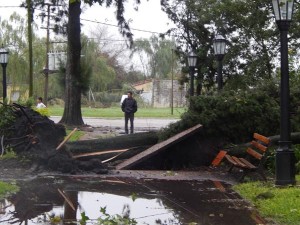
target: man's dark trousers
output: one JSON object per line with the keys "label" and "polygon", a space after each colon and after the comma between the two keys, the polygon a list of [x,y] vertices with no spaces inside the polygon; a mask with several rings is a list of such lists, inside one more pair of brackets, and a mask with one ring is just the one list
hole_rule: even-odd
{"label": "man's dark trousers", "polygon": [[134,113],[125,113],[125,133],[128,134],[128,120],[130,120],[130,132],[132,135],[134,128],[133,122],[134,120]]}

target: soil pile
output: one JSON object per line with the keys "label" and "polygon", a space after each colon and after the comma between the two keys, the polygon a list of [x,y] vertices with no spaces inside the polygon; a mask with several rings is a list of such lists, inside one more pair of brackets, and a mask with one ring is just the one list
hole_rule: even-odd
{"label": "soil pile", "polygon": [[2,107],[7,107],[6,111],[10,114],[11,122],[7,128],[1,130],[2,150],[3,155],[9,148],[13,148],[14,152],[19,156],[30,160],[39,170],[44,169],[48,169],[65,173],[77,173],[83,171],[90,171],[98,173],[106,173],[107,170],[100,160],[79,161],[72,158],[72,154],[64,147],[56,151],[57,146],[63,141],[66,134],[65,127],[61,124],[55,124],[53,121],[30,108],[15,104],[12,105],[5,105]]}

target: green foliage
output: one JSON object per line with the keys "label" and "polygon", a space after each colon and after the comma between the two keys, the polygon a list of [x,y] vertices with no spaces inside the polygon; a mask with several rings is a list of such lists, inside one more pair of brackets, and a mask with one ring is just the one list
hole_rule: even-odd
{"label": "green foliage", "polygon": [[[83,131],[76,130],[78,131],[75,131],[73,135],[71,136],[69,140],[70,142],[74,141],[78,141],[80,138],[81,137],[85,134],[84,133]],[[72,131],[73,130],[68,130],[70,129],[66,130],[66,135],[68,136]]]}
{"label": "green foliage", "polygon": [[12,126],[14,124],[15,120],[15,118],[11,108],[9,105],[0,105],[0,118],[1,116],[0,125],[0,135],[7,135],[9,134],[9,130],[8,128]]}
{"label": "green foliage", "polygon": [[3,151],[3,154],[0,158],[0,160],[4,160],[9,159],[17,158],[17,155],[16,154],[11,147],[10,148],[6,148],[5,151],[4,153]]}
{"label": "green foliage", "polygon": [[30,107],[29,108],[34,106],[35,104],[35,99],[31,97],[27,99],[19,99],[17,103],[20,105],[22,105],[26,107]]}
{"label": "green foliage", "polygon": [[123,215],[118,215],[120,214],[115,215],[111,215],[106,212],[106,207],[101,207],[100,211],[102,215],[101,216],[98,220],[98,223],[102,225],[120,225],[118,224],[127,225],[133,225],[137,224],[136,220],[129,217],[129,209],[125,206],[124,205],[123,211]]}
{"label": "green foliage", "polygon": [[[149,39],[141,38],[135,40],[133,44],[131,56],[138,55],[140,61],[143,66],[145,75],[150,76],[154,78],[166,79],[167,77],[171,75],[172,71],[177,70],[178,68],[178,61],[177,57],[174,53],[175,43],[176,42],[164,39],[161,39],[154,35],[152,35]],[[147,55],[147,57],[144,56]]]}
{"label": "green foliage", "polygon": [[61,224],[61,223],[63,219],[62,220],[61,216],[56,216],[55,214],[49,215],[47,214],[49,218],[51,224],[56,225],[57,224]]}
{"label": "green foliage", "polygon": [[89,217],[85,215],[85,212],[82,212],[81,214],[81,218],[79,222],[80,224],[81,225],[86,225],[89,219]]}
{"label": "green foliage", "polygon": [[47,108],[35,108],[35,112],[36,111],[42,115],[45,116],[50,117],[50,112],[49,108],[45,107]]}
{"label": "green foliage", "polygon": [[[267,168],[270,172],[275,173],[275,159],[277,146],[272,146],[274,147],[270,147],[267,153],[266,161],[265,166],[266,164],[266,170]],[[292,149],[294,150],[295,158],[295,164],[296,174],[300,174],[300,145],[298,144],[294,145],[292,145]]]}
{"label": "green foliage", "polygon": [[[241,194],[245,198],[251,201],[258,209],[261,215],[265,217],[274,219],[277,223],[287,225],[294,225],[299,223],[300,219],[300,214],[298,213],[300,210],[300,191],[299,187],[295,186],[283,187],[274,187],[274,183],[250,182],[239,184],[234,186],[233,189]],[[298,183],[299,182],[300,176],[297,176]]]}
{"label": "green foliage", "polygon": [[131,196],[130,196],[133,202],[138,198],[137,193],[132,193]]}
{"label": "green foliage", "polygon": [[0,199],[2,199],[11,194],[16,193],[19,189],[20,188],[16,185],[12,183],[8,183],[0,181]]}
{"label": "green foliage", "polygon": [[296,144],[298,145],[293,145],[292,147],[294,151],[296,162],[295,167],[296,165],[296,173],[299,174],[300,174],[300,144]]}
{"label": "green foliage", "polygon": [[247,90],[231,91],[224,91],[218,94],[211,96],[198,96],[190,99],[190,108],[186,113],[182,115],[182,120],[170,126],[169,129],[163,129],[163,135],[169,136],[173,133],[181,131],[197,124],[202,124],[204,128],[204,135],[211,137],[221,137],[229,142],[238,143],[250,140],[254,132],[258,132],[267,136],[279,134],[279,99],[270,92],[259,87]]}

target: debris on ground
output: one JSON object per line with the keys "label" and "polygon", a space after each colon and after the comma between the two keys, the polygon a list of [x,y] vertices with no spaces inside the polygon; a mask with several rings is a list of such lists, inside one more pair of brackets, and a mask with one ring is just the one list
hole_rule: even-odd
{"label": "debris on ground", "polygon": [[0,130],[2,147],[1,148],[4,155],[6,150],[7,151],[12,148],[13,150],[20,158],[24,158],[31,161],[33,167],[40,170],[48,169],[65,173],[77,173],[83,171],[89,171],[97,173],[107,173],[107,166],[103,164],[100,160],[95,159],[84,162],[74,159],[72,153],[67,150],[63,144],[60,148],[59,145],[63,143],[66,135],[66,130],[64,125],[55,123],[46,116],[44,116],[30,108],[15,103],[11,105],[3,105],[11,116],[10,119],[11,121],[10,126]]}

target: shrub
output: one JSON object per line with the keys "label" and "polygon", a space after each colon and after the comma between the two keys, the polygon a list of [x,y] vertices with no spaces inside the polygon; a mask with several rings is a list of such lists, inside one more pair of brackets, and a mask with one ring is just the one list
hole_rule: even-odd
{"label": "shrub", "polygon": [[0,135],[9,135],[10,129],[7,128],[9,128],[14,124],[15,120],[14,114],[10,106],[8,105],[1,105],[0,108],[0,114],[1,118],[0,123]]}
{"label": "shrub", "polygon": [[271,96],[266,92],[253,89],[253,90],[233,92],[234,91],[222,92],[213,96],[199,96],[190,98],[190,106],[188,111],[182,115],[182,120],[169,126],[168,129],[164,129],[162,133],[166,136],[170,136],[181,131],[197,124],[202,124],[204,128],[204,135],[207,137],[221,137],[229,142],[238,143],[250,140],[254,132],[258,132],[267,136],[274,135],[279,133],[279,123],[280,113],[278,99]]}
{"label": "shrub", "polygon": [[45,107],[47,108],[35,108],[35,112],[36,111],[42,115],[45,116],[50,117],[50,113],[49,108]]}

